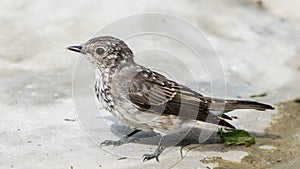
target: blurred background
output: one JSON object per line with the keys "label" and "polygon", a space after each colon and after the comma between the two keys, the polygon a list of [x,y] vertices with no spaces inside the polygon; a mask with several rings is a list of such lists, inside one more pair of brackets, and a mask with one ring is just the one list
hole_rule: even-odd
{"label": "blurred background", "polygon": [[[0,106],[0,168],[53,168],[57,169],[78,168],[167,168],[218,167],[237,168],[241,165],[250,167],[285,168],[299,165],[299,146],[300,133],[297,131],[300,127],[297,122],[299,113],[299,105],[287,101],[300,98],[300,14],[299,9],[300,1],[294,0],[287,1],[281,0],[226,0],[222,1],[214,0],[207,1],[201,0],[152,0],[127,1],[117,0],[105,1],[101,0],[87,1],[82,0],[76,1],[1,0],[0,5]],[[267,135],[277,130],[278,140],[267,136],[257,140],[258,143],[251,148],[231,148],[225,149],[220,145],[200,145],[199,149],[187,150],[187,155],[182,160],[178,151],[180,147],[176,147],[161,156],[161,163],[152,162],[142,163],[141,158],[133,159],[122,159],[100,149],[87,137],[78,120],[75,111],[72,94],[72,78],[79,56],[66,50],[67,46],[83,43],[104,26],[124,17],[145,12],[160,12],[177,16],[183,18],[203,32],[216,50],[223,67],[226,84],[227,97],[234,98],[253,99],[278,106],[277,111],[263,112],[244,111],[232,113],[239,116],[235,124],[250,131],[258,131]],[[91,68],[87,67],[91,72],[87,78],[93,91],[93,74]],[[205,85],[200,90],[205,95],[209,95],[209,87]],[[140,63],[147,63],[150,59],[140,56]],[[154,148],[150,146],[141,155]],[[293,115],[281,113],[293,112]],[[213,157],[222,157],[218,161]]]}

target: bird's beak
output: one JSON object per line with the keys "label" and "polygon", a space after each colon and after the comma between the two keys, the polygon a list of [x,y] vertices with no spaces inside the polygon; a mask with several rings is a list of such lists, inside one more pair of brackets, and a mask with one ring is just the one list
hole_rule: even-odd
{"label": "bird's beak", "polygon": [[70,46],[68,47],[67,48],[67,49],[75,52],[82,53],[84,54],[85,52],[82,50],[82,46]]}

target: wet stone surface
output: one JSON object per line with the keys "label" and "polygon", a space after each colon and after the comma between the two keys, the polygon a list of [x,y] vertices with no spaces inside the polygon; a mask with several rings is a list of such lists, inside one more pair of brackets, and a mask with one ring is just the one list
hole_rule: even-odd
{"label": "wet stone surface", "polygon": [[[16,168],[20,169],[43,168],[63,169],[128,168],[225,168],[299,168],[300,129],[299,125],[300,69],[300,28],[299,1],[273,0],[264,0],[260,2],[253,0],[198,1],[193,0],[181,1],[166,0],[163,5],[160,0],[132,2],[122,0],[85,2],[71,3],[67,0],[57,1],[31,1],[1,0],[0,5],[0,128],[0,168]],[[248,130],[257,143],[249,147],[238,146],[226,147],[215,137],[202,144],[197,144],[198,133],[192,133],[191,139],[183,140],[182,145],[168,147],[160,157],[160,163],[153,161],[142,163],[142,155],[154,151],[157,139],[115,147],[99,148],[98,144],[107,139],[116,140],[130,130],[117,122],[101,108],[90,110],[95,102],[93,84],[94,73],[88,63],[83,65],[87,73],[80,76],[76,87],[82,92],[79,99],[84,111],[80,112],[76,109],[72,90],[74,70],[79,56],[66,50],[67,46],[80,44],[85,41],[103,26],[125,16],[151,11],[161,12],[175,15],[185,19],[202,31],[218,52],[223,71],[218,73],[226,77],[226,97],[231,98],[250,99],[275,105],[277,110],[263,112],[248,110],[230,112],[229,115],[239,117],[231,122],[238,128]],[[159,56],[155,58],[150,54],[140,53],[137,59],[140,64],[156,68],[166,75],[174,77],[184,84],[196,89],[195,83],[189,81],[180,65]],[[186,59],[184,63],[186,67],[194,70],[198,78],[196,82],[200,87],[198,91],[205,95],[212,94],[210,80],[194,61]],[[171,43],[156,37],[140,36],[136,44],[131,47],[137,50],[140,46],[149,47],[163,47]],[[188,58],[176,45],[173,51],[177,57]],[[208,59],[214,51],[203,48]],[[119,130],[124,128],[124,132],[114,132],[116,125]],[[182,148],[181,146],[189,143],[193,143]],[[216,64],[206,65],[214,68]],[[263,97],[249,98],[254,95]],[[85,62],[83,57],[78,62]],[[215,85],[220,85],[216,78]],[[107,7],[115,7],[115,11]]]}

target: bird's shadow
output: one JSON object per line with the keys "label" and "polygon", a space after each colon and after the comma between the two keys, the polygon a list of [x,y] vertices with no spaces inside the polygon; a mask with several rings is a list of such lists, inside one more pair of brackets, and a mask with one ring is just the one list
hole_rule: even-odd
{"label": "bird's shadow", "polygon": [[[192,128],[194,129],[180,131],[179,133],[173,133],[169,134],[164,137],[163,145],[164,147],[175,146],[183,146],[191,144],[198,144],[202,143],[205,144],[212,144],[221,143],[221,141],[218,135],[217,136],[217,131],[213,131],[202,129],[196,129]],[[152,131],[147,132],[143,131],[141,131],[131,137],[138,138],[139,141],[136,143],[140,144],[153,145],[157,145],[161,137],[161,135]],[[123,137],[133,131],[134,130],[130,128],[122,125],[114,124],[112,125],[111,126],[111,131],[116,135],[120,137]],[[201,136],[201,133],[205,133],[205,134],[204,138],[198,136]]]}
{"label": "bird's shadow", "polygon": [[[191,129],[184,130],[180,132],[168,134],[164,139],[163,143],[161,144],[165,147],[176,146],[184,146],[192,144],[218,144],[222,143],[220,138],[217,133],[217,131],[208,130],[208,129],[191,128]],[[161,135],[152,131],[150,132],[140,131],[133,136],[131,137],[138,138],[138,144],[154,145],[158,145],[158,143],[161,137]],[[116,124],[112,124],[111,126],[111,130],[113,133],[121,138],[130,133],[134,130],[130,128],[123,125]],[[269,134],[256,132],[249,132],[251,135],[257,138],[265,138],[276,139],[281,138],[280,136],[276,135]]]}

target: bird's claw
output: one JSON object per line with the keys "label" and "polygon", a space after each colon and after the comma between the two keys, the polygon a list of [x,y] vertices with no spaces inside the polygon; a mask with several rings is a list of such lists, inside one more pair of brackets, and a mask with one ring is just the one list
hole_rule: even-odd
{"label": "bird's claw", "polygon": [[157,157],[159,157],[161,153],[164,149],[163,147],[159,147],[154,153],[148,154],[144,154],[143,157],[143,162],[150,160],[154,158],[155,158],[157,162],[159,162],[159,158]]}
{"label": "bird's claw", "polygon": [[159,158],[158,160],[159,154],[152,153],[154,154],[144,154],[143,157],[143,162],[150,160],[154,158],[155,158],[157,162],[159,162]]}
{"label": "bird's claw", "polygon": [[105,146],[114,145],[114,146],[120,144],[118,142],[120,141],[106,140],[104,141],[100,144],[100,148],[101,146]]}
{"label": "bird's claw", "polygon": [[128,137],[124,137],[119,140],[115,141],[111,140],[107,140],[103,141],[100,145],[100,147],[103,146],[108,146],[112,145],[115,146],[119,146],[126,143],[136,142],[140,140],[137,138]]}

